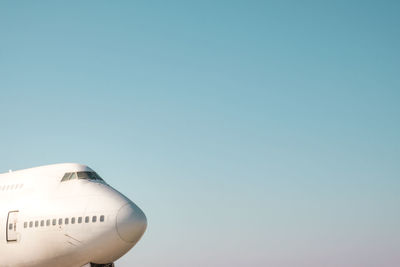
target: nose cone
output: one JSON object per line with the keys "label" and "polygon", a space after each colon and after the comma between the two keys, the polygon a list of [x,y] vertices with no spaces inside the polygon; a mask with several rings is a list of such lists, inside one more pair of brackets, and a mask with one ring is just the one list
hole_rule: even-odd
{"label": "nose cone", "polygon": [[116,225],[117,231],[121,239],[129,243],[136,243],[141,237],[145,231],[147,226],[147,220],[145,215],[142,210],[133,203],[128,203],[123,206],[119,209],[116,219]]}

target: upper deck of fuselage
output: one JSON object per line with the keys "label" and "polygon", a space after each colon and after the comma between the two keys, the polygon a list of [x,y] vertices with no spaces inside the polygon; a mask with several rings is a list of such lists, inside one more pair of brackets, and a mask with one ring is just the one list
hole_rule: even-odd
{"label": "upper deck of fuselage", "polygon": [[61,180],[65,173],[74,172],[93,172],[93,170],[87,166],[82,164],[74,163],[62,163],[60,164],[55,164],[37,167],[9,172],[0,174],[0,182],[4,182],[20,180],[41,179],[46,179],[61,181]]}
{"label": "upper deck of fuselage", "polygon": [[[32,168],[0,174],[0,198],[3,202],[6,199],[17,199],[23,196],[33,195],[38,198],[42,197],[44,194],[48,197],[52,195],[61,197],[70,195],[83,194],[90,192],[93,190],[100,190],[97,185],[102,184],[107,185],[92,169],[85,165],[74,163],[64,163],[62,164],[56,164]],[[72,173],[77,178],[65,180],[65,176]]]}

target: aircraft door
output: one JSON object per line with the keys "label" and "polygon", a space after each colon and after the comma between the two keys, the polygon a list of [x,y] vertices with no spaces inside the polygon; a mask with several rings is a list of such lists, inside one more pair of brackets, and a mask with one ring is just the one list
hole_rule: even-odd
{"label": "aircraft door", "polygon": [[6,228],[7,236],[7,242],[16,241],[17,241],[17,234],[18,236],[17,229],[18,215],[18,211],[10,211],[8,214],[7,224]]}

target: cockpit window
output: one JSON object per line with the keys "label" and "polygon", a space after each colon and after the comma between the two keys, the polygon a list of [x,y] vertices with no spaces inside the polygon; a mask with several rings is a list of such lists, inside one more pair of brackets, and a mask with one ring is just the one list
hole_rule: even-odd
{"label": "cockpit window", "polygon": [[100,181],[104,181],[97,173],[93,172],[82,171],[80,172],[75,172],[65,173],[61,181],[62,182],[74,179],[80,179],[91,180]]}
{"label": "cockpit window", "polygon": [[92,172],[77,172],[77,175],[79,179],[96,180],[104,181],[103,180],[99,175],[96,174],[98,173]]}
{"label": "cockpit window", "polygon": [[73,174],[71,173],[65,173],[65,174],[62,179],[61,181],[63,182],[69,180],[71,175]]}

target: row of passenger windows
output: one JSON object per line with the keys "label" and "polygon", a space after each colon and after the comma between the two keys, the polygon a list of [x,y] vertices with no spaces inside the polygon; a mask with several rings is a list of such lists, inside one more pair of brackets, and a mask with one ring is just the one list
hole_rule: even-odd
{"label": "row of passenger windows", "polygon": [[75,179],[79,179],[94,180],[103,181],[103,180],[97,173],[93,172],[82,171],[80,172],[73,172],[65,173],[61,181],[63,182],[66,181]]}
{"label": "row of passenger windows", "polygon": [[[77,223],[80,224],[84,222],[85,223],[91,223],[89,222],[96,223],[97,221],[101,222],[105,222],[105,217],[106,216],[103,215],[99,216],[99,221],[97,216],[91,216],[93,217],[88,216],[82,217],[62,218],[56,219],[38,220],[34,221],[24,222],[24,228],[28,228],[49,226],[64,225],[73,224]],[[8,229],[12,230],[12,224],[10,224]]]}
{"label": "row of passenger windows", "polygon": [[0,190],[2,191],[13,190],[22,189],[23,185],[24,184],[13,184],[9,185],[5,185],[1,186],[0,184]]}

